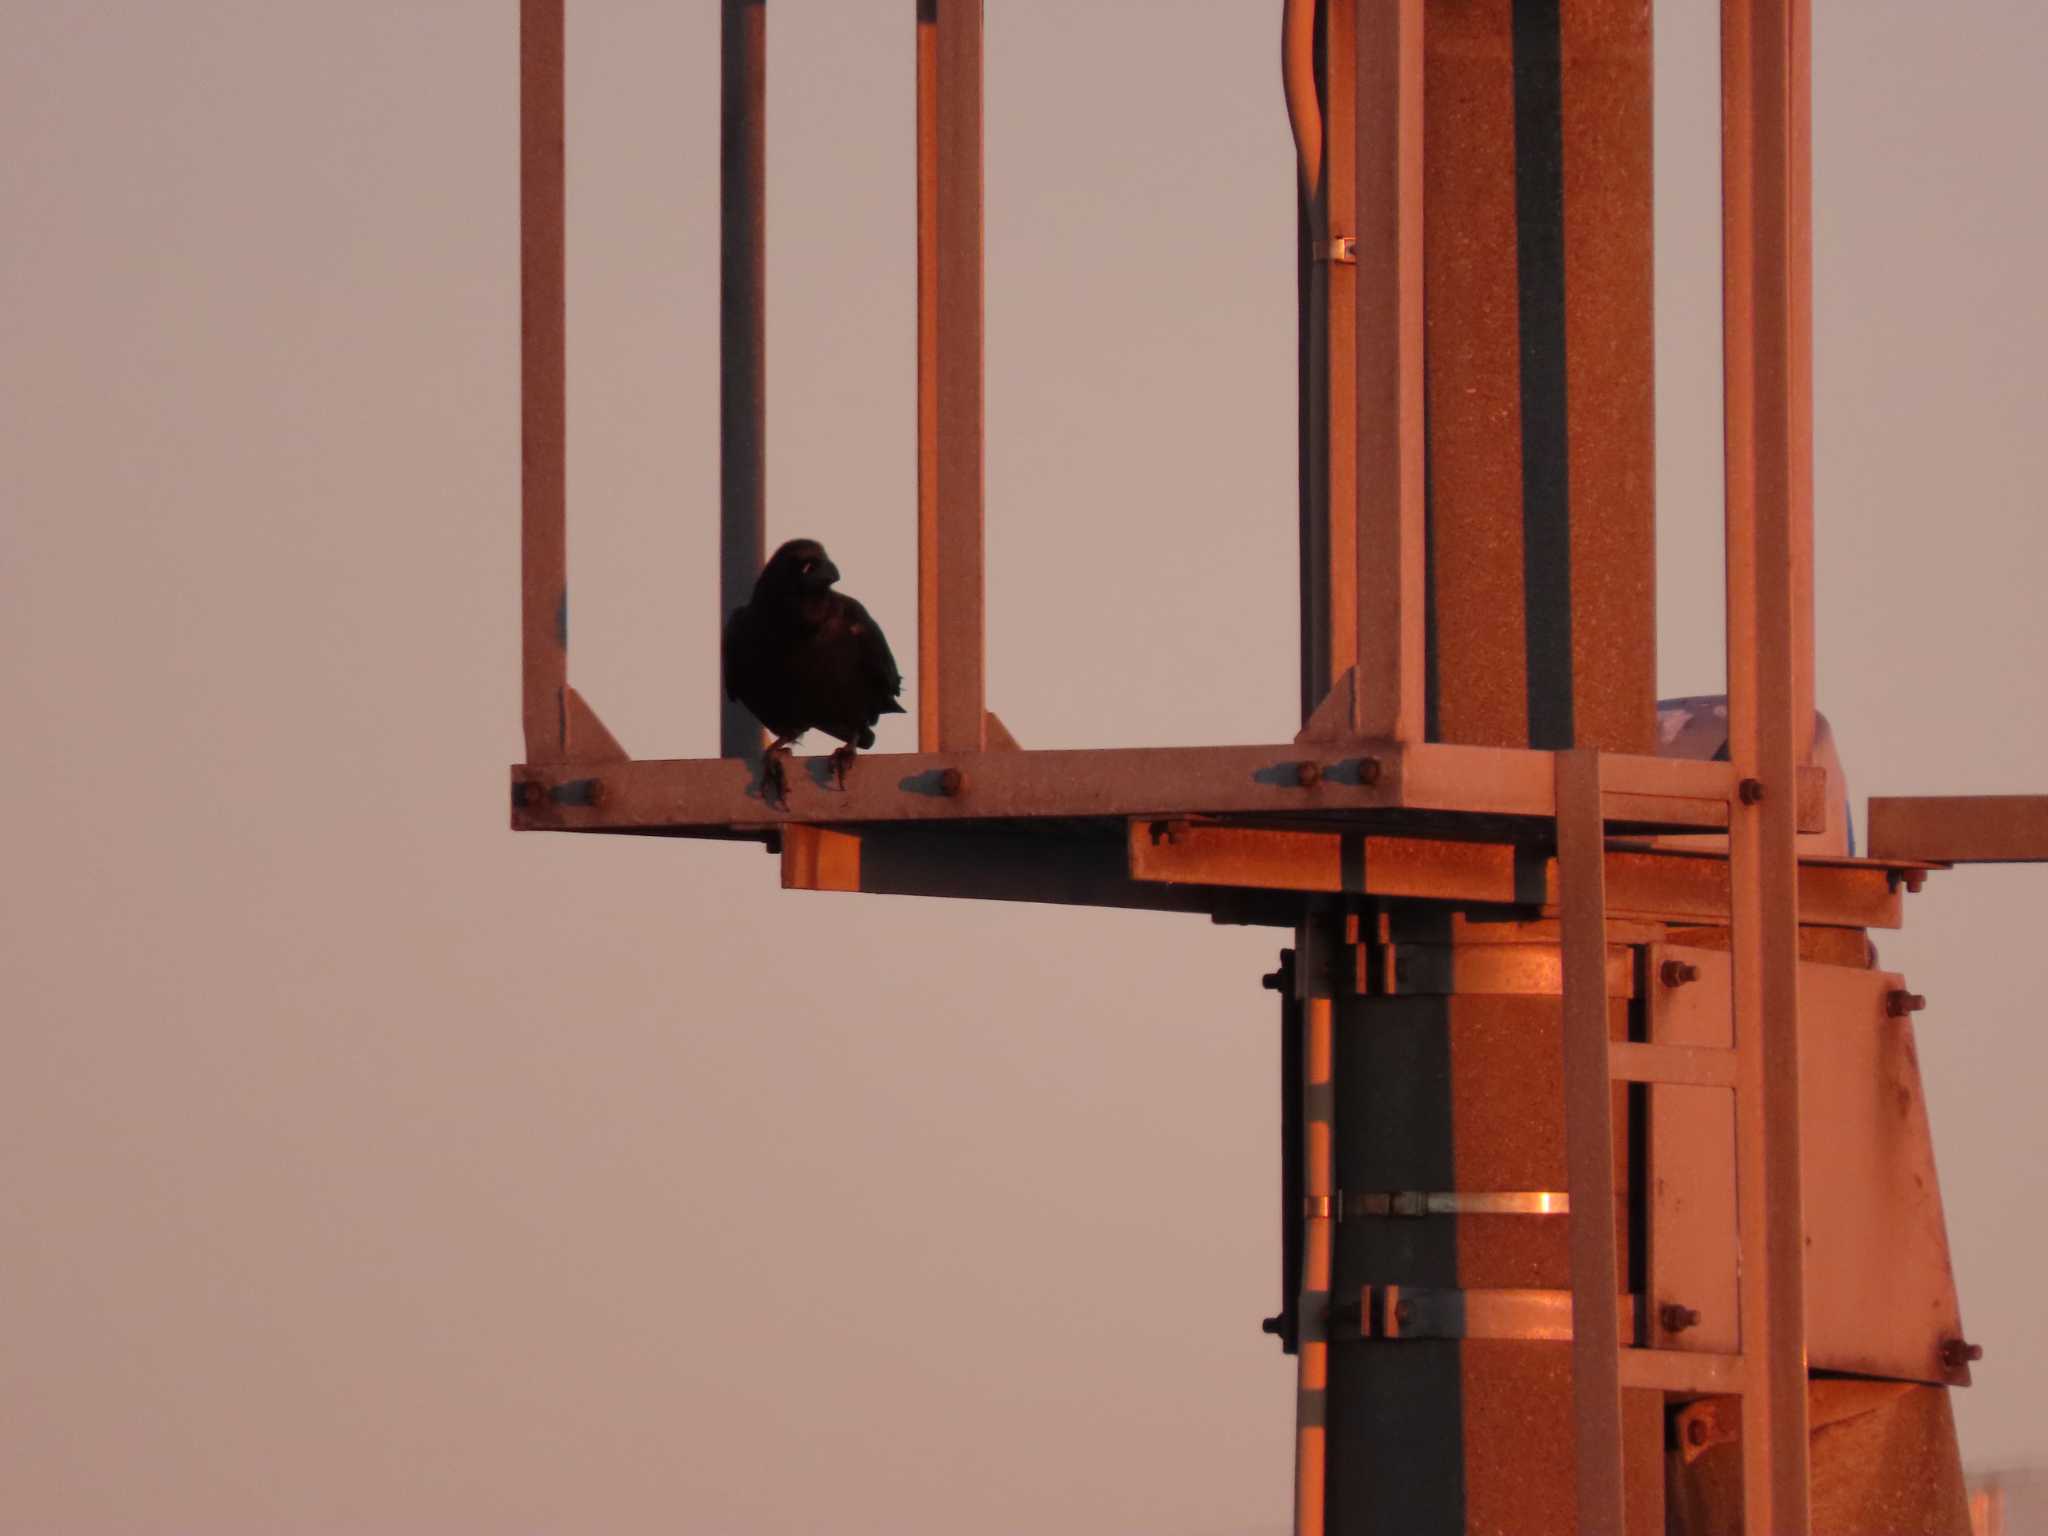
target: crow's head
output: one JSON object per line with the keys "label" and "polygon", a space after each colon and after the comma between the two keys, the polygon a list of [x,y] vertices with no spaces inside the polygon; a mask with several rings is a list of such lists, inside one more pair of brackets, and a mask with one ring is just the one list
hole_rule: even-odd
{"label": "crow's head", "polygon": [[785,542],[768,561],[756,583],[755,598],[787,603],[799,602],[822,595],[840,578],[840,572],[818,542],[807,538]]}

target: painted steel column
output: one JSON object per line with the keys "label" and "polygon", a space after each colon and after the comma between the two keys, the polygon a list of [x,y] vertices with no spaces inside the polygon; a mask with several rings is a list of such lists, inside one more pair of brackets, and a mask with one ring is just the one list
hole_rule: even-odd
{"label": "painted steel column", "polygon": [[1356,634],[1352,649],[1357,667],[1353,723],[1360,736],[1417,740],[1423,738],[1426,679],[1423,306],[1423,0],[1384,0],[1369,6],[1356,23],[1355,176],[1356,264],[1352,273],[1356,381],[1351,422],[1355,576],[1351,584]]}
{"label": "painted steel column", "polygon": [[982,0],[917,0],[919,644],[919,750],[979,750],[985,743],[982,35]]}
{"label": "painted steel column", "polygon": [[[1354,240],[1359,228],[1359,0],[1325,0],[1321,102],[1324,122],[1320,223],[1315,259],[1321,299],[1322,389],[1318,419],[1321,441],[1323,594],[1320,644],[1327,692],[1357,663],[1359,634],[1360,490],[1359,266],[1344,257],[1343,241]],[[1381,0],[1363,0],[1368,16]]]}
{"label": "painted steel column", "polygon": [[562,0],[522,0],[520,15],[520,132],[522,500],[522,701],[526,761],[533,763],[560,762],[566,751],[567,636],[565,462],[564,101]]}
{"label": "painted steel column", "polygon": [[[765,556],[765,0],[722,0],[721,33],[720,538],[720,621],[747,602]],[[724,697],[720,690],[720,756],[753,758],[762,750],[762,729],[744,705]]]}
{"label": "painted steel column", "polygon": [[1755,790],[1731,806],[1730,846],[1735,1023],[1739,1068],[1737,1143],[1742,1351],[1750,1360],[1743,1399],[1744,1524],[1752,1532],[1793,1533],[1807,1529],[1810,1486],[1799,1102],[1796,812],[1789,786],[1812,719],[1799,720],[1799,606],[1794,567],[1803,525],[1810,531],[1810,422],[1797,400],[1810,304],[1798,287],[1804,276],[1803,150],[1793,144],[1807,122],[1804,36],[1809,23],[1805,0],[1723,0],[1724,333],[1730,754],[1736,773]]}
{"label": "painted steel column", "polygon": [[1635,0],[1502,0],[1491,4],[1430,6],[1425,51],[1425,236],[1432,737],[1446,741],[1648,752],[1653,749],[1655,681],[1649,6]]}

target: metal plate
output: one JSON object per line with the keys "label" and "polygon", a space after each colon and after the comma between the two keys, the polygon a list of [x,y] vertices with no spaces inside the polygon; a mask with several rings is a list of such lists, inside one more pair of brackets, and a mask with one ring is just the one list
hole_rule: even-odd
{"label": "metal plate", "polygon": [[1801,1080],[1809,1358],[1814,1367],[1939,1384],[1967,1382],[1967,1367],[1948,1368],[1940,1359],[1943,1340],[1963,1337],[1911,1021],[1886,1016],[1885,994],[1904,985],[1899,975],[1805,964],[1800,968]]}

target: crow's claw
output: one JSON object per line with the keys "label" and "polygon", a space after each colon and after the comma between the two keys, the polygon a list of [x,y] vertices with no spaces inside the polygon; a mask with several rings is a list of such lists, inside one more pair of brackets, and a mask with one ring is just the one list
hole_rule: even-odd
{"label": "crow's claw", "polygon": [[831,772],[840,791],[845,791],[847,775],[857,755],[855,748],[849,744],[836,749],[830,756]]}
{"label": "crow's claw", "polygon": [[788,782],[786,765],[791,755],[790,749],[785,745],[778,743],[765,750],[762,759],[762,780],[764,797],[780,804],[786,804],[788,799]]}

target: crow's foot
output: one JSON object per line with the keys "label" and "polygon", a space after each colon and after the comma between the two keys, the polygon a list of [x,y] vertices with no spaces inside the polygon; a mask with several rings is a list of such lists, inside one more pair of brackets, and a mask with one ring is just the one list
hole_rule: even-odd
{"label": "crow's foot", "polygon": [[834,779],[839,789],[845,791],[847,775],[857,755],[857,750],[849,743],[837,749],[830,755],[830,764]]}
{"label": "crow's foot", "polygon": [[786,804],[788,799],[788,782],[786,766],[792,755],[788,743],[777,741],[763,752],[761,772],[764,796],[780,804]]}

